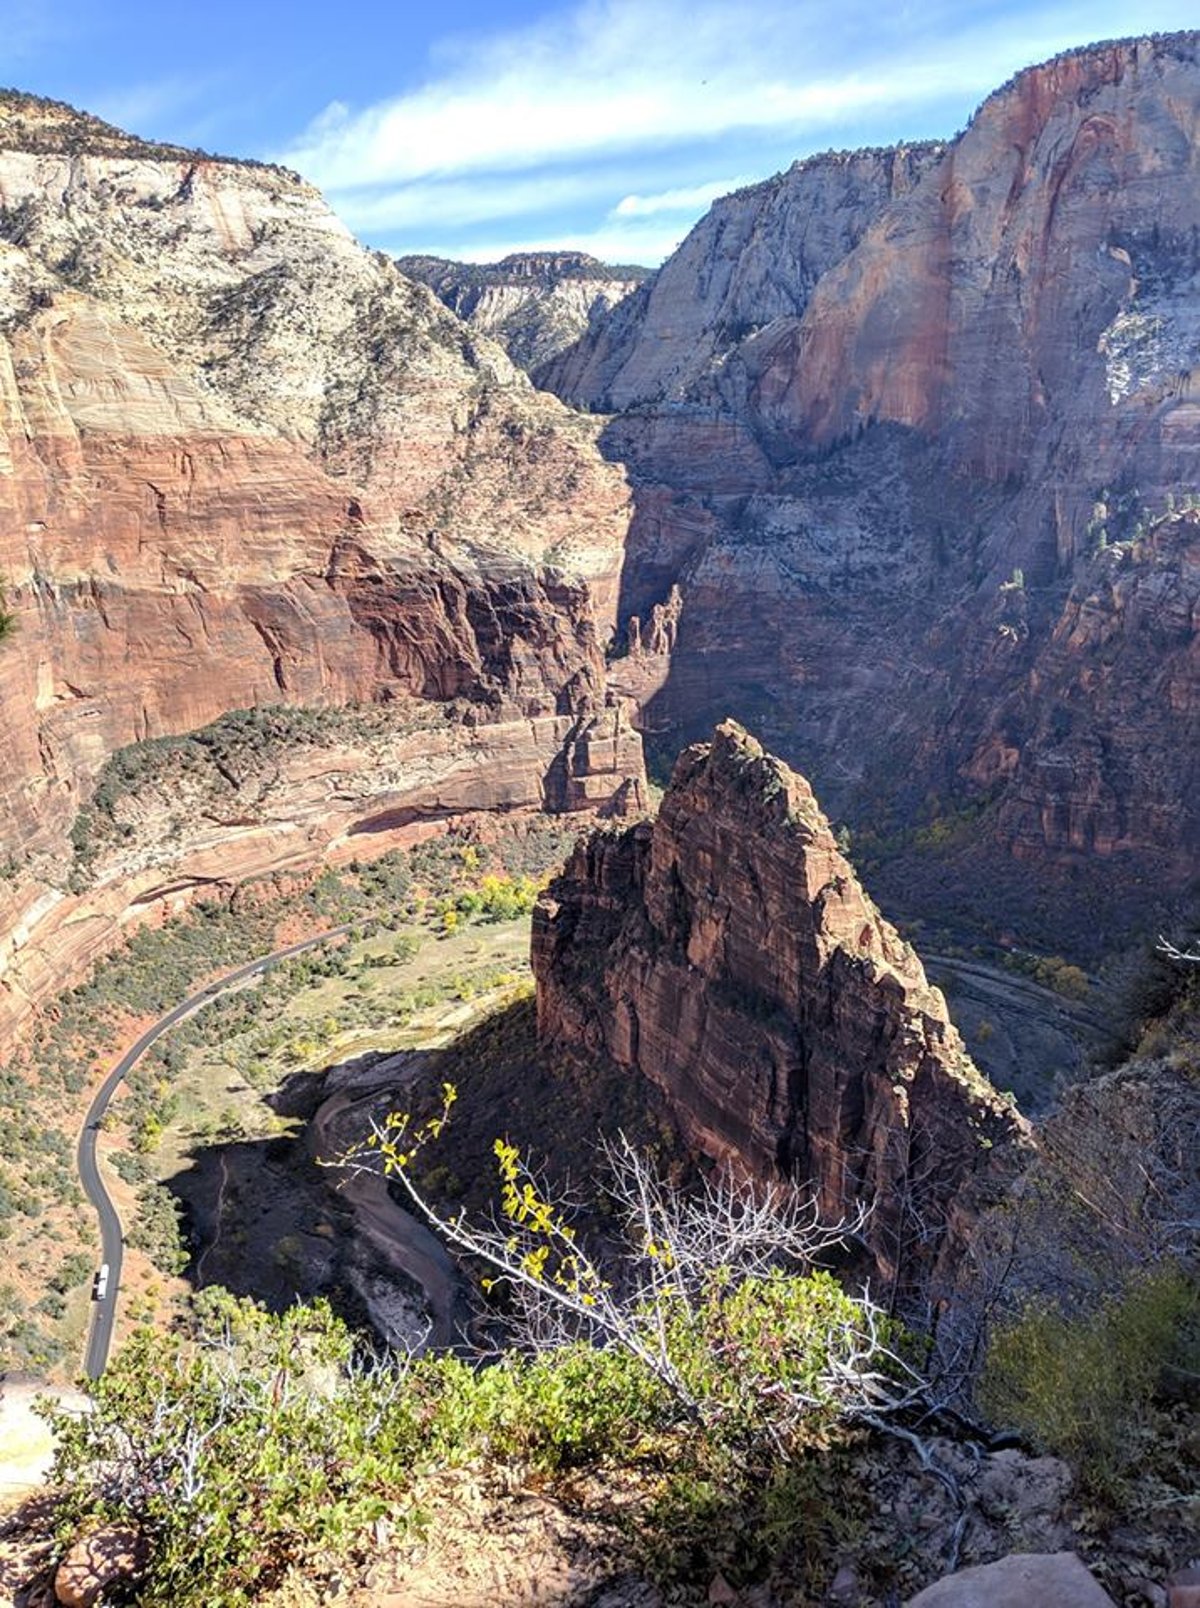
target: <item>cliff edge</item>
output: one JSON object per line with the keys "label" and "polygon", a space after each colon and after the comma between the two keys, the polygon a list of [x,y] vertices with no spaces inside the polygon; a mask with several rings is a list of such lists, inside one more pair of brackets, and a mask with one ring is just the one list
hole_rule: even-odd
{"label": "cliff edge", "polygon": [[806,781],[770,755],[735,722],[719,725],[712,741],[682,753],[656,821],[585,840],[535,909],[533,939],[539,1031],[543,1039],[584,1057],[603,1056],[648,1078],[664,1092],[690,1143],[752,1178],[811,1180],[823,1212],[832,1217],[870,1208],[864,1238],[877,1269],[889,1281],[906,1284],[939,1257],[976,1181],[1023,1132],[1023,1122],[975,1068],[915,952],[879,913],[856,879]]}

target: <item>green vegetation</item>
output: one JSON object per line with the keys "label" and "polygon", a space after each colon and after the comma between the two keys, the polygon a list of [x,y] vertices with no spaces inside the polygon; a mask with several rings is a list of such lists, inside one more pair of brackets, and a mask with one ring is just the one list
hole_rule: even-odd
{"label": "green vegetation", "polygon": [[460,296],[462,291],[498,285],[528,286],[531,281],[528,271],[519,271],[531,259],[544,264],[542,282],[573,281],[644,280],[653,271],[643,266],[603,263],[581,252],[524,252],[496,263],[484,264],[460,262],[421,254],[396,258],[396,266],[406,275],[428,285],[440,294],[453,292]]}
{"label": "green vegetation", "polygon": [[100,771],[89,805],[79,812],[70,832],[75,860],[71,872],[73,890],[80,891],[89,883],[92,866],[106,849],[136,836],[137,822],[129,816],[129,802],[154,790],[168,800],[194,794],[207,798],[228,797],[280,755],[302,748],[322,748],[408,730],[415,724],[410,711],[375,705],[322,708],[262,705],[230,712],[208,726],[183,735],[149,739],[114,751]]}
{"label": "green vegetation", "polygon": [[[429,1013],[517,987],[527,973],[527,911],[544,871],[560,863],[576,836],[570,825],[549,820],[515,823],[486,848],[452,836],[320,874],[308,888],[282,893],[272,880],[242,886],[229,902],[202,902],[160,927],[143,927],[44,1014],[27,1049],[0,1066],[0,1235],[31,1310],[44,1288],[45,1245],[93,1254],[91,1222],[76,1181],[72,1143],[87,1089],[118,1046],[130,1041],[139,1023],[162,1014],[211,979],[295,936],[348,922],[355,924],[351,940],[288,960],[256,985],[223,996],[171,1031],[137,1067],[109,1123],[127,1132],[129,1148],[113,1162],[124,1179],[139,1188],[177,1168],[186,1146],[277,1134],[287,1126],[261,1099],[296,1072],[363,1049],[416,1047],[428,1036]],[[0,1366],[34,1366],[62,1356],[64,1334],[73,1346],[81,1315],[72,1308],[60,1315],[23,1309],[0,1328]],[[259,711],[218,724],[222,763],[236,763],[275,728],[273,712]],[[178,1242],[149,1193],[144,1200],[155,1224],[144,1247],[164,1272],[179,1266]],[[445,911],[455,912],[454,933],[445,931]],[[327,729],[318,711],[313,730]]]}
{"label": "green vegetation", "polygon": [[1006,968],[1032,978],[1042,986],[1050,989],[1067,999],[1085,1000],[1091,991],[1088,976],[1081,968],[1056,955],[1042,956],[1006,953],[1003,958]]}
{"label": "green vegetation", "polygon": [[872,875],[882,866],[913,850],[936,859],[940,853],[969,845],[983,834],[988,813],[996,802],[997,793],[990,791],[968,800],[947,800],[935,793],[929,793],[922,802],[913,825],[901,825],[893,820],[859,824],[852,832],[848,826],[840,827],[838,841],[843,853],[849,854],[852,845],[854,863],[863,874]]}
{"label": "green vegetation", "polygon": [[98,1519],[117,1517],[138,1523],[150,1546],[149,1565],[137,1597],[141,1603],[226,1608],[252,1601],[296,1566],[321,1580],[366,1547],[373,1522],[386,1516],[403,1529],[420,1530],[418,1495],[422,1476],[478,1460],[548,1474],[622,1453],[666,1426],[665,1405],[626,1357],[571,1348],[541,1360],[510,1359],[480,1372],[453,1358],[373,1361],[356,1352],[353,1337],[322,1303],[274,1318],[251,1305],[209,1291],[192,1335],[139,1332],[92,1390],[93,1413],[53,1416],[61,1442],[56,1472],[68,1487],[60,1518],[64,1537]]}
{"label": "green vegetation", "polygon": [[1161,506],[1152,507],[1143,501],[1139,487],[1133,486],[1118,492],[1103,488],[1093,502],[1092,511],[1084,532],[1088,552],[1093,556],[1111,551],[1122,563],[1138,556],[1138,545],[1164,521],[1178,514],[1195,511],[1200,505],[1200,495],[1195,488],[1181,488],[1178,492],[1168,491]]}
{"label": "green vegetation", "polygon": [[2,580],[0,580],[0,643],[13,635],[17,626],[17,615],[8,608],[5,588]]}
{"label": "green vegetation", "polygon": [[179,1203],[161,1184],[149,1183],[139,1190],[137,1214],[127,1235],[129,1245],[145,1252],[157,1269],[169,1275],[179,1274],[188,1263],[189,1254],[182,1238]]}
{"label": "green vegetation", "polygon": [[1125,1289],[1090,1312],[1066,1311],[1044,1301],[1034,1302],[992,1338],[981,1389],[981,1401],[994,1420],[1013,1425],[1042,1447],[1070,1459],[1090,1486],[1107,1496],[1118,1494],[1122,1480],[1146,1463],[1185,1391],[1195,1397],[1200,1368],[1200,1285],[1180,1267],[1166,1266],[1130,1280]]}
{"label": "green vegetation", "polygon": [[[191,1608],[241,1608],[296,1569],[317,1583],[369,1555],[375,1522],[386,1518],[394,1533],[420,1536],[430,1480],[444,1492],[447,1470],[484,1470],[499,1488],[519,1481],[565,1490],[580,1473],[619,1469],[633,1496],[623,1516],[631,1558],[662,1582],[707,1581],[718,1566],[736,1580],[750,1579],[782,1547],[801,1548],[814,1576],[827,1569],[833,1541],[853,1528],[835,1488],[844,1471],[830,1447],[846,1445],[856,1401],[885,1397],[890,1363],[869,1308],[848,1297],[827,1274],[791,1273],[735,1260],[714,1261],[694,1277],[674,1277],[662,1303],[647,1289],[629,1299],[629,1320],[649,1337],[666,1320],[663,1339],[679,1389],[627,1345],[568,1338],[539,1351],[507,1351],[488,1364],[446,1355],[419,1359],[368,1354],[322,1302],[275,1316],[214,1289],[197,1296],[189,1328],[135,1334],[91,1390],[94,1411],[84,1415],[48,1411],[60,1439],[55,1475],[66,1487],[58,1518],[63,1541],[106,1518],[135,1522],[149,1549],[137,1601]],[[666,1244],[642,1247],[642,1265],[664,1268]]]}

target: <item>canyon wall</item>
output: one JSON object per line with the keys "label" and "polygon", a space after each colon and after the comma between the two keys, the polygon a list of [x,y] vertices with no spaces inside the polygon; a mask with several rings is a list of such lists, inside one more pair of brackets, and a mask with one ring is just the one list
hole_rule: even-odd
{"label": "canyon wall", "polygon": [[[834,814],[882,835],[977,812],[978,878],[1016,876],[1011,851],[1055,877],[1084,860],[1127,889],[1126,913],[1135,923],[1149,889],[1178,893],[1200,846],[1200,805],[1180,755],[1195,750],[1200,683],[1185,560],[1160,634],[1139,628],[1139,653],[1097,646],[1094,596],[1131,624],[1169,584],[1151,530],[1200,491],[1200,142],[1200,35],[1188,33],[1088,47],[1022,73],[984,103],[965,132],[945,146],[817,159],[719,203],[657,275],[545,372],[562,395],[587,406],[616,408],[604,449],[630,469],[637,500],[619,603],[631,653],[613,672],[628,689],[649,688],[643,724],[665,751],[731,711],[811,776]],[[670,656],[647,663],[641,626],[658,608],[674,614]],[[1112,943],[1121,918],[1073,931],[1066,897],[1060,941]],[[1088,726],[1097,659],[1110,652],[1101,714]],[[1051,683],[1058,707],[1053,731],[1030,710]],[[1070,755],[1061,746],[1065,708],[1072,714]]]}
{"label": "canyon wall", "polygon": [[788,171],[719,199],[666,263],[581,341],[539,371],[538,382],[576,403],[609,412],[670,399],[696,399],[726,357],[752,332],[802,313],[819,279],[846,256],[891,201],[909,191],[919,176],[943,154],[942,144],[926,143],[889,149],[830,153],[795,163]]}
{"label": "canyon wall", "polygon": [[[466,329],[430,292],[354,241],[312,188],[285,170],[148,145],[61,105],[0,95],[0,580],[18,625],[0,653],[0,799],[8,922],[36,948],[37,914],[65,888],[68,832],[109,754],[126,745],[203,726],[231,709],[268,704],[327,706],[414,698],[459,705],[464,752],[478,727],[492,722],[498,770],[522,770],[509,789],[530,804],[600,808],[638,793],[642,768],[636,733],[620,738],[620,775],[591,762],[591,722],[613,722],[604,672],[630,507],[626,476],[598,453],[596,425],[535,390],[499,348]],[[17,1001],[0,975],[0,1025]]]}
{"label": "canyon wall", "polygon": [[470,326],[500,343],[515,363],[537,377],[539,371],[568,347],[572,346],[645,279],[648,270],[607,265],[583,252],[520,252],[493,264],[460,263],[431,256],[410,256],[396,259],[401,272],[431,287],[446,306]]}
{"label": "canyon wall", "polygon": [[661,1088],[691,1144],[761,1181],[785,1176],[812,1184],[823,1213],[834,1219],[870,1207],[862,1237],[886,1280],[906,1286],[956,1243],[973,1197],[1023,1134],[1023,1124],[970,1062],[939,992],[927,983],[920,961],[864,894],[806,783],[731,721],[681,756],[655,821],[585,840],[535,909],[533,945],[539,1037],[588,1063],[602,1057]]}

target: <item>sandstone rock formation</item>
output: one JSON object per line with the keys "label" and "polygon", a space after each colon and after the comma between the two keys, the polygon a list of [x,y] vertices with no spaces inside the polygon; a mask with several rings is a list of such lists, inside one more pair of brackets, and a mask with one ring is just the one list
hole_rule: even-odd
{"label": "sandstone rock formation", "polygon": [[535,910],[533,951],[540,1036],[586,1059],[603,1055],[662,1089],[689,1140],[704,1152],[762,1180],[785,1175],[813,1183],[823,1211],[833,1217],[872,1207],[864,1237],[883,1276],[904,1283],[933,1260],[977,1178],[1022,1131],[1021,1121],[972,1066],[938,992],[928,985],[920,961],[864,894],[805,781],[769,755],[734,722],[725,722],[708,745],[693,746],[680,757],[656,821],[584,841]]}
{"label": "sandstone rock formation", "polygon": [[1077,566],[1076,580],[1053,627],[1027,673],[991,712],[989,725],[966,770],[983,788],[1005,783],[996,826],[1019,856],[1035,855],[1046,845],[1062,856],[1136,856],[1142,864],[1157,855],[1168,861],[1163,874],[1178,885],[1194,867],[1190,821],[1200,789],[1200,512],[1189,511],[1155,521],[1139,538],[1102,549],[1090,564]]}
{"label": "sandstone rock formation", "polygon": [[428,256],[408,256],[397,259],[397,266],[408,276],[428,285],[453,312],[475,329],[499,342],[515,363],[535,376],[545,365],[578,340],[647,277],[647,269],[608,266],[586,253],[568,251],[516,253],[494,264],[469,264]]}
{"label": "sandstone rock formation", "polygon": [[539,381],[566,398],[609,411],[676,398],[694,400],[701,385],[751,332],[802,314],[820,277],[847,255],[893,199],[908,192],[919,176],[943,154],[942,145],[930,143],[889,149],[830,153],[795,163],[788,171],[719,199],[666,263],[574,348],[539,371]]}
{"label": "sandstone rock formation", "polygon": [[[677,643],[644,711],[645,730],[695,738],[730,709],[812,776],[828,806],[858,825],[893,828],[992,803],[978,833],[992,857],[986,876],[1004,876],[1010,848],[1045,870],[1104,860],[1106,877],[1126,881],[1126,919],[1137,920],[1146,885],[1181,888],[1200,843],[1199,796],[1178,756],[1195,752],[1200,688],[1187,581],[1143,534],[1200,485],[1200,333],[1194,291],[1200,223],[1200,35],[1188,33],[1088,47],[1022,73],[983,104],[966,131],[947,147],[819,159],[719,203],[660,272],[546,372],[562,396],[589,406],[623,409],[605,432],[606,451],[630,467],[638,503],[622,578],[621,625],[679,593]],[[1163,610],[1167,646],[1139,626],[1138,652],[1118,650],[1112,634],[1145,617],[1155,587],[1175,587]],[[1102,946],[1119,935],[1120,910],[1110,922],[1075,922],[1074,941]],[[1099,658],[1111,652],[1097,727],[1087,713]],[[1040,725],[1066,711],[1074,724],[1069,745]],[[1146,562],[1144,584],[1109,572]],[[1048,676],[1060,714],[1041,706]],[[1110,605],[1126,622],[1100,626]]]}
{"label": "sandstone rock formation", "polygon": [[907,1608],[1030,1608],[1034,1604],[1055,1604],[1057,1608],[1114,1608],[1113,1600],[1074,1552],[1050,1554],[1012,1554],[993,1563],[963,1570],[931,1585],[910,1600]]}
{"label": "sandstone rock formation", "polygon": [[54,1575],[54,1599],[65,1608],[94,1608],[112,1591],[120,1586],[128,1586],[145,1562],[147,1550],[145,1539],[131,1523],[112,1522],[77,1540],[67,1552]]}
{"label": "sandstone rock formation", "polygon": [[[595,425],[534,390],[499,348],[472,334],[427,291],[352,239],[313,189],[288,171],[147,145],[67,108],[10,94],[0,97],[0,575],[18,624],[0,659],[5,930],[28,949],[48,908],[62,905],[65,836],[109,753],[133,742],[200,727],[230,709],[260,704],[327,705],[409,698],[462,701],[472,731],[491,722],[509,732],[490,741],[499,780],[479,797],[590,808],[637,791],[641,770],[635,733],[615,740],[603,673],[629,511],[625,475],[598,455]],[[360,798],[360,817],[392,808],[403,785],[387,777],[376,807]],[[0,1022],[18,1007],[0,975]],[[418,767],[409,807],[430,791]],[[619,750],[621,772],[600,778]]]}

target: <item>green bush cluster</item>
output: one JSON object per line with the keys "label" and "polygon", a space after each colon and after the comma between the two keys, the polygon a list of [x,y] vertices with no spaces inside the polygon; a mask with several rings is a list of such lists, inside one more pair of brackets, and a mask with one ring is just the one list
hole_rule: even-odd
{"label": "green bush cluster", "polygon": [[137,1213],[128,1231],[127,1238],[129,1245],[144,1252],[158,1270],[170,1276],[181,1273],[189,1261],[189,1252],[183,1237],[180,1204],[167,1188],[156,1182],[148,1182],[138,1192]]}
{"label": "green bush cluster", "polygon": [[434,912],[443,930],[448,932],[456,929],[461,919],[476,919],[487,922],[496,922],[516,920],[532,911],[539,892],[539,883],[530,877],[489,874],[482,877],[478,885],[440,899],[435,903]]}
{"label": "green bush cluster", "polygon": [[1090,1312],[1065,1311],[1045,1301],[1034,1301],[1014,1320],[999,1329],[991,1340],[980,1390],[981,1403],[995,1421],[1013,1426],[1041,1446],[1071,1460],[1087,1483],[1098,1491],[1112,1493],[1144,1455],[1144,1433],[1168,1398],[1189,1387],[1193,1393],[1200,1370],[1200,1286],[1185,1270],[1170,1265],[1142,1275]]}
{"label": "green bush cluster", "polygon": [[1025,962],[1018,967],[1044,986],[1068,999],[1083,1000],[1089,995],[1089,983],[1087,974],[1079,967],[1056,955],[1017,958],[1018,962]]}
{"label": "green bush cluster", "polygon": [[323,1303],[275,1316],[211,1290],[200,1301],[207,1313],[195,1337],[138,1332],[91,1390],[94,1410],[86,1415],[52,1414],[60,1439],[56,1475],[66,1483],[62,1534],[106,1518],[134,1519],[150,1545],[150,1566],[137,1600],[146,1604],[228,1608],[255,1600],[293,1565],[323,1574],[364,1541],[370,1523],[386,1514],[401,1525],[414,1511],[413,1492],[422,1474],[479,1459],[552,1472],[629,1451],[631,1436],[658,1428],[664,1405],[633,1362],[621,1355],[574,1348],[529,1362],[513,1357],[480,1371],[451,1356],[365,1365],[351,1335]]}
{"label": "green bush cluster", "polygon": [[[451,1355],[379,1360],[357,1352],[354,1338],[323,1302],[275,1316],[215,1289],[200,1294],[192,1333],[138,1331],[90,1389],[94,1410],[82,1416],[46,1409],[60,1438],[55,1474],[66,1490],[59,1517],[63,1540],[104,1519],[133,1520],[145,1536],[150,1556],[137,1601],[183,1608],[237,1608],[256,1599],[295,1566],[321,1579],[368,1546],[371,1524],[385,1515],[395,1527],[420,1525],[422,1478],[469,1464],[550,1482],[575,1470],[615,1465],[639,1472],[649,1498],[630,1536],[646,1568],[664,1578],[709,1567],[717,1547],[726,1566],[750,1570],[786,1530],[811,1541],[838,1531],[838,1510],[815,1500],[824,1485],[810,1450],[826,1446],[838,1413],[834,1401],[800,1434],[763,1436],[771,1398],[738,1376],[737,1348],[754,1347],[759,1377],[763,1345],[782,1383],[813,1382],[839,1333],[854,1329],[855,1309],[830,1278],[752,1279],[715,1294],[705,1322],[683,1326],[673,1341],[694,1389],[730,1408],[702,1429],[635,1357],[577,1342],[532,1357],[511,1352],[483,1367]],[[725,1520],[720,1536],[711,1527],[718,1510]]]}

